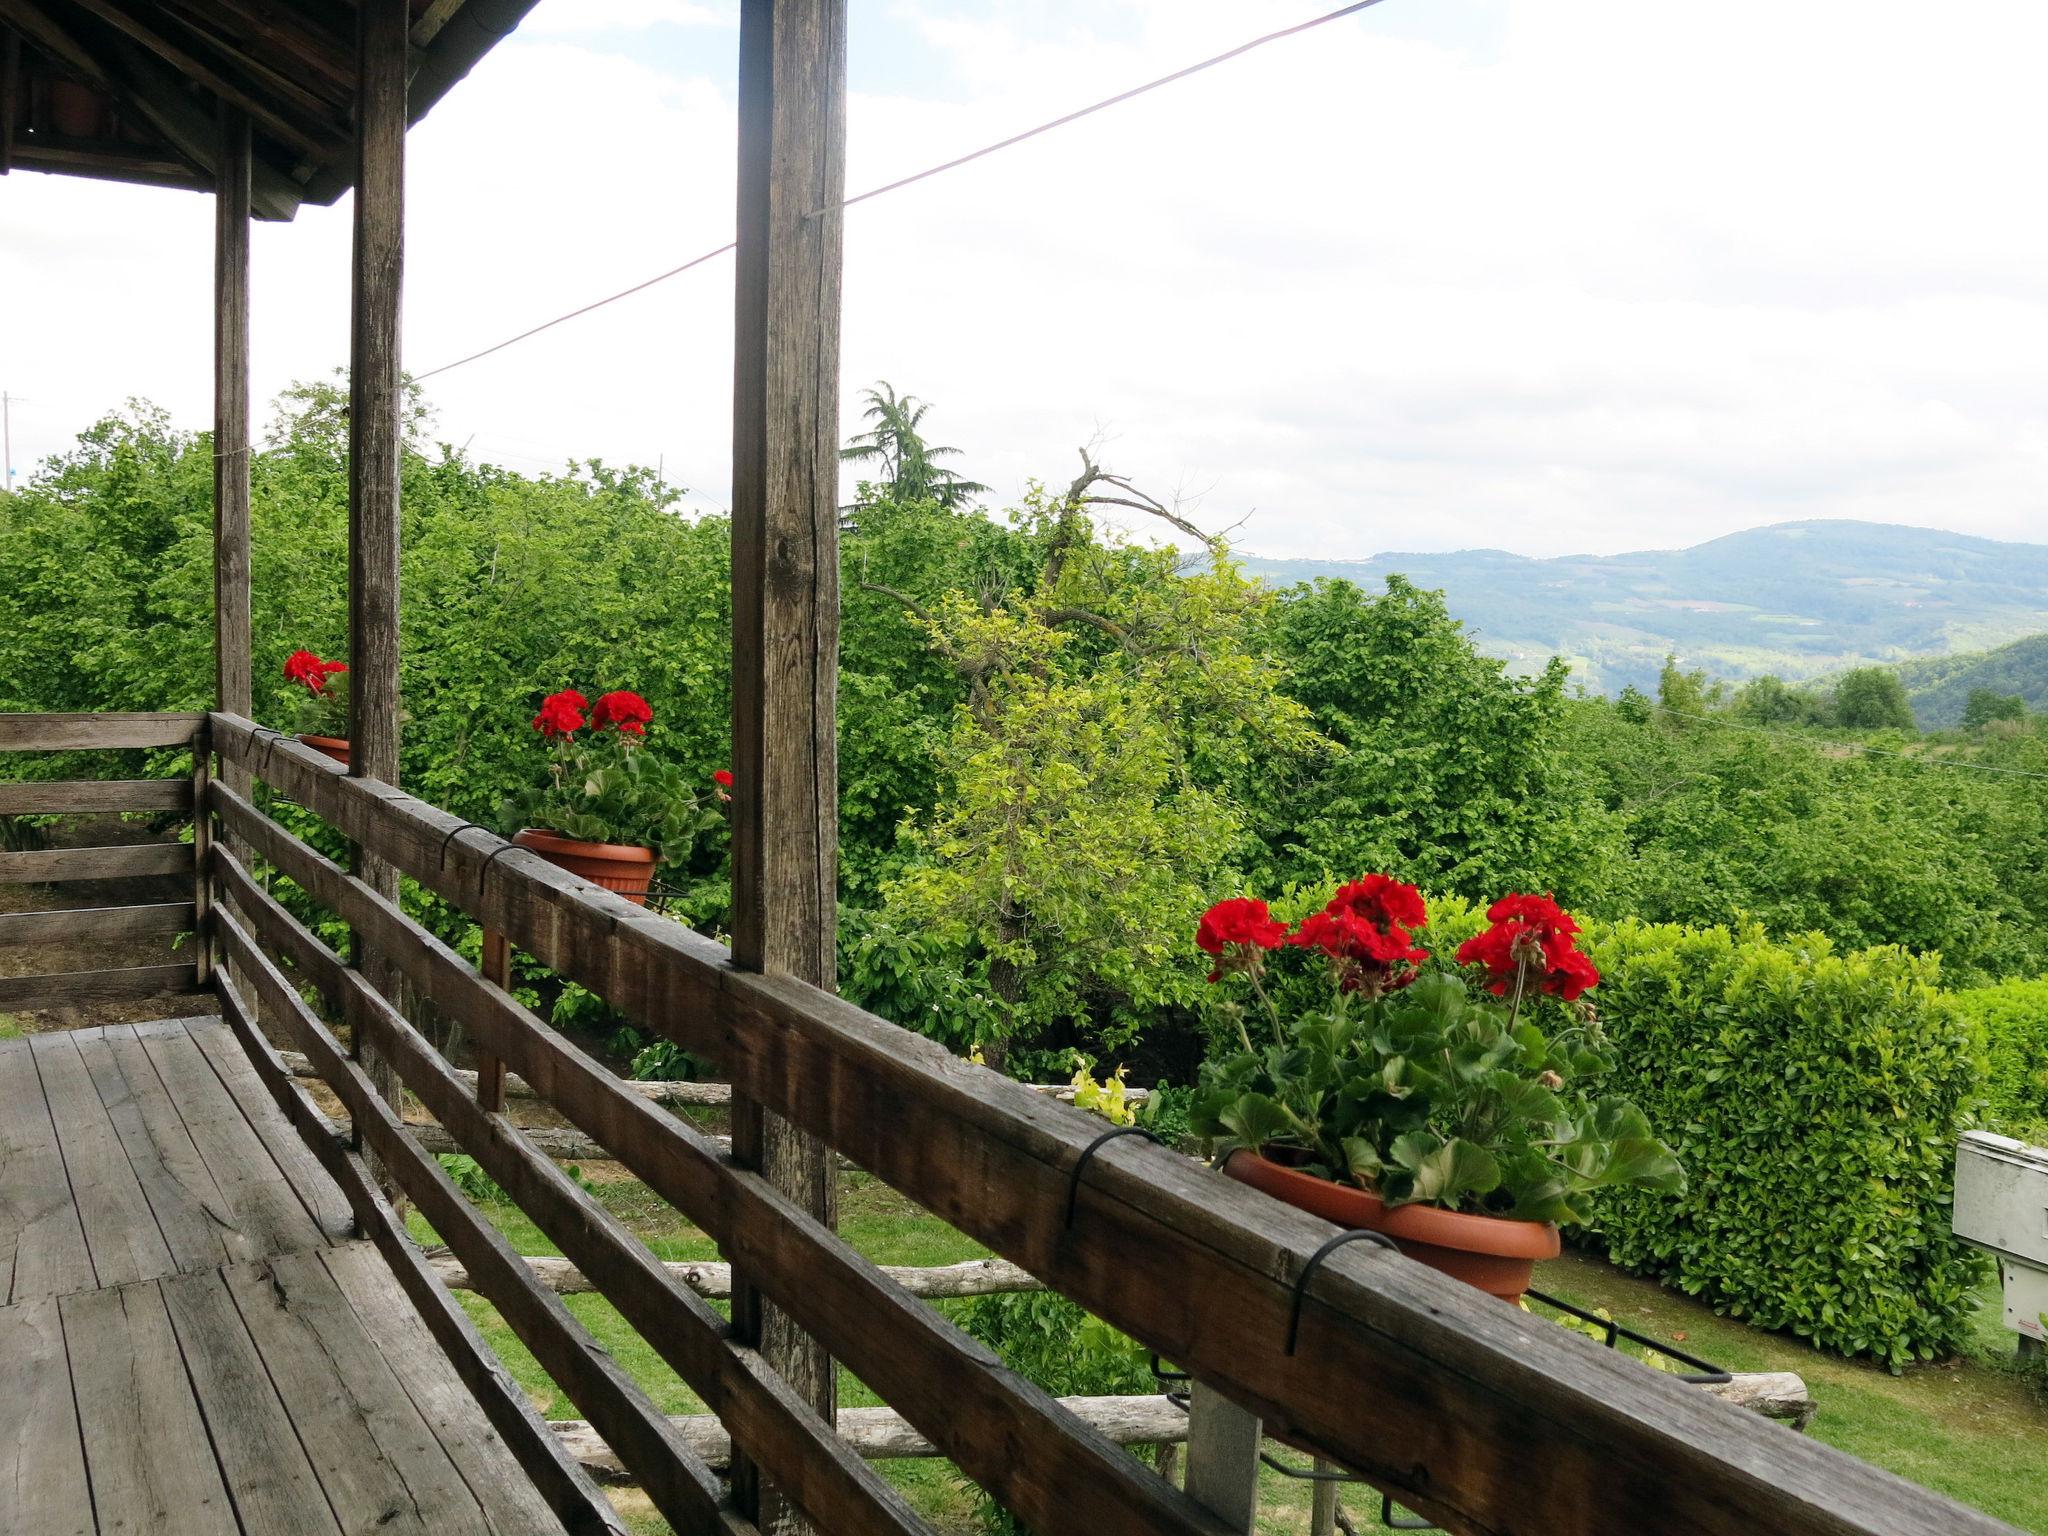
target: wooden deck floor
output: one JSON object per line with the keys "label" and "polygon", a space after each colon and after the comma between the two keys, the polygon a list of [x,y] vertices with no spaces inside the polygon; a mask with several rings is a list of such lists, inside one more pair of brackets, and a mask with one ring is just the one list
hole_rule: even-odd
{"label": "wooden deck floor", "polygon": [[371,1244],[354,1240],[346,1203],[262,1090],[233,1036],[218,1019],[188,1019],[56,1033],[0,1043],[0,1501],[0,1530],[12,1536],[139,1536],[143,1533],[559,1533],[560,1527],[459,1380]]}

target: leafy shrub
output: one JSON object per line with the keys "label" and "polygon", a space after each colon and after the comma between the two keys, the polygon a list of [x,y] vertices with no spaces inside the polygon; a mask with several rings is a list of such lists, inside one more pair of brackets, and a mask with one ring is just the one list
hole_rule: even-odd
{"label": "leafy shrub", "polygon": [[456,1187],[472,1200],[479,1203],[505,1203],[509,1197],[472,1156],[466,1154],[441,1153],[438,1161]]}
{"label": "leafy shrub", "polygon": [[1985,1047],[1985,1120],[1992,1130],[2036,1142],[2048,1142],[2048,978],[2012,981],[1953,993],[1951,998],[1961,1016],[1983,1032]]}
{"label": "leafy shrub", "polygon": [[1979,1065],[1972,1029],[1937,987],[1939,962],[1889,947],[1839,954],[1818,934],[1773,941],[1757,927],[1688,929],[1629,921],[1592,930],[1592,953],[1603,974],[1601,1010],[1619,1062],[1616,1077],[1672,1142],[1692,1178],[1684,1199],[1619,1190],[1601,1196],[1593,1229],[1615,1263],[1651,1274],[1766,1328],[1785,1329],[1844,1354],[1877,1356],[1893,1367],[1951,1353],[1964,1336],[1979,1260],[1950,1233],[1954,1133],[1976,1095]]}

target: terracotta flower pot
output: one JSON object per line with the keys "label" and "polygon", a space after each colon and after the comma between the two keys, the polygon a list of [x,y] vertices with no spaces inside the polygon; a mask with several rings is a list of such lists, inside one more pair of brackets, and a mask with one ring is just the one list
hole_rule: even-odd
{"label": "terracotta flower pot", "polygon": [[646,905],[656,859],[654,851],[646,847],[581,841],[546,830],[523,828],[516,833],[512,841],[561,868],[578,875],[639,905]]}
{"label": "terracotta flower pot", "polygon": [[1339,1184],[1283,1166],[1247,1149],[1228,1158],[1223,1169],[1230,1177],[1348,1229],[1368,1228],[1392,1238],[1404,1255],[1508,1302],[1517,1301],[1530,1285],[1535,1261],[1557,1257],[1561,1249],[1558,1229],[1553,1223],[1524,1221],[1453,1212],[1418,1204],[1388,1208],[1378,1196],[1355,1186]]}
{"label": "terracotta flower pot", "polygon": [[327,756],[346,768],[350,762],[350,743],[348,739],[302,734],[297,739],[303,744]]}

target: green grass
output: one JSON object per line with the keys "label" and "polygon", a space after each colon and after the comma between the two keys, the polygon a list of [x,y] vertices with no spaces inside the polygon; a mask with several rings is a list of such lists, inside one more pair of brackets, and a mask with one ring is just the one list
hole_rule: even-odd
{"label": "green grass", "polygon": [[8,1014],[0,1014],[0,1040],[23,1038],[25,1033],[13,1016]]}
{"label": "green grass", "polygon": [[[1987,1288],[1975,1335],[1962,1360],[1911,1369],[1900,1375],[1817,1352],[1798,1339],[1759,1332],[1688,1298],[1570,1252],[1541,1270],[1537,1287],[1735,1371],[1795,1371],[1804,1376],[1819,1405],[1811,1436],[2041,1536],[2048,1536],[2048,1380],[2012,1365],[2013,1339],[1999,1324],[1995,1284]],[[842,1177],[840,1231],[857,1249],[880,1264],[935,1266],[981,1257],[986,1250],[863,1173]],[[669,1414],[701,1413],[705,1407],[603,1297],[584,1295],[564,1298],[571,1311]],[[603,1203],[663,1259],[716,1259],[716,1246],[641,1184],[616,1177],[595,1185]],[[976,1532],[979,1495],[948,1462],[921,1459],[877,1464],[940,1532]],[[461,1299],[505,1365],[545,1417],[574,1417],[577,1413],[487,1301],[467,1293]],[[1308,1529],[1310,1488],[1269,1471],[1262,1474],[1261,1536],[1296,1536]],[[560,1252],[514,1207],[494,1203],[485,1209],[523,1254]],[[622,1490],[615,1497],[630,1525],[652,1536],[668,1529],[642,1495]],[[1379,1499],[1363,1488],[1344,1503],[1361,1530],[1374,1529]],[[880,1401],[865,1385],[841,1370],[841,1402],[851,1407]],[[431,1242],[431,1233],[414,1217],[415,1235]]]}

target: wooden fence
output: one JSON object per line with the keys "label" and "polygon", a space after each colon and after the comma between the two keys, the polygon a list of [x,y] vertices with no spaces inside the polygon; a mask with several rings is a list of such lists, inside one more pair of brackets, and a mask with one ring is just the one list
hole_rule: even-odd
{"label": "wooden fence", "polygon": [[[988,1072],[813,987],[735,969],[724,949],[387,785],[345,776],[321,756],[237,717],[214,716],[216,750],[648,1029],[710,1059],[744,1093],[1260,1416],[1268,1434],[1363,1474],[1397,1500],[1459,1531],[1594,1533],[1994,1533],[1997,1523],[1363,1244],[1319,1255],[1330,1228],[1132,1135],[1104,1141],[1102,1122]],[[425,1107],[708,1403],[739,1448],[825,1529],[910,1532],[923,1523],[699,1298],[474,1091],[371,986],[274,900],[260,879],[215,838],[207,864],[227,901],[214,928],[267,1019],[290,1034],[355,1117],[356,1134],[391,1170],[467,1271],[658,1506],[679,1526],[737,1529],[711,1467],[448,1182],[298,991],[307,983],[397,1070]],[[225,833],[347,922],[361,944],[710,1237],[915,1431],[1041,1533],[1223,1532],[1228,1525],[1013,1372],[698,1132],[620,1085],[380,896],[213,780],[204,792]],[[256,1027],[253,1006],[229,989],[223,1002],[283,1102],[305,1100]],[[515,1442],[546,1488],[551,1449]],[[414,1282],[447,1298],[413,1252]]]}

